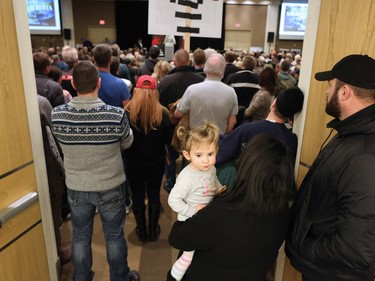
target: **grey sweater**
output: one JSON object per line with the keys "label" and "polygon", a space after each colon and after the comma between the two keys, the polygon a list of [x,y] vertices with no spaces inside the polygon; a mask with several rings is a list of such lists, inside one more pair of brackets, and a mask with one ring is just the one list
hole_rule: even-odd
{"label": "grey sweater", "polygon": [[104,104],[99,98],[95,98],[82,96],[74,97],[70,103],[56,107],[52,112],[52,130],[60,144],[64,155],[64,163],[66,174],[66,183],[68,188],[80,191],[91,191],[96,192],[109,190],[118,186],[125,181],[125,176],[121,154],[121,150],[130,147],[133,141],[133,135],[127,118],[123,109]]}

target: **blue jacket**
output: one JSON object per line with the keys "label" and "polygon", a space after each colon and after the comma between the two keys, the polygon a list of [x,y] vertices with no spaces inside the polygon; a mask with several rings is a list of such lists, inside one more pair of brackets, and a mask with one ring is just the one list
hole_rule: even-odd
{"label": "blue jacket", "polygon": [[220,166],[227,162],[235,159],[239,157],[241,152],[242,144],[249,142],[250,139],[257,135],[262,134],[267,134],[272,136],[278,139],[284,143],[289,147],[293,157],[295,157],[297,148],[297,136],[290,131],[283,123],[277,123],[266,120],[262,120],[260,121],[250,122],[242,124],[231,132],[231,133],[222,137],[219,141],[219,150],[217,155],[216,164],[218,166]]}

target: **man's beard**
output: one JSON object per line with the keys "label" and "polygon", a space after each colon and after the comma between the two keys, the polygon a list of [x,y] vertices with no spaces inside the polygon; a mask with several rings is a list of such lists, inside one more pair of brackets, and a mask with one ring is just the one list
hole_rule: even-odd
{"label": "man's beard", "polygon": [[326,107],[325,110],[327,114],[336,118],[339,118],[341,114],[341,110],[339,105],[338,90],[337,88],[335,92],[332,96],[330,100],[326,103]]}

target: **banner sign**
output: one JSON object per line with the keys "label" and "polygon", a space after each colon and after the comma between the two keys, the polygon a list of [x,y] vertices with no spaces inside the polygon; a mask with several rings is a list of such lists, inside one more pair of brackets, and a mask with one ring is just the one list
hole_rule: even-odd
{"label": "banner sign", "polygon": [[164,34],[169,35],[184,36],[185,33],[190,33],[191,37],[221,38],[222,28],[223,0],[197,0],[193,1],[175,0],[149,0],[148,27],[148,34]]}

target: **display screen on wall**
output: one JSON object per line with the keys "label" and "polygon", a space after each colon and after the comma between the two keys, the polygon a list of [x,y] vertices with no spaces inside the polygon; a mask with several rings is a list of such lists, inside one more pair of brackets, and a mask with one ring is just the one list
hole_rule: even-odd
{"label": "display screen on wall", "polygon": [[33,35],[61,35],[62,30],[61,25],[59,0],[26,0],[28,15],[28,20],[30,32]]}
{"label": "display screen on wall", "polygon": [[307,1],[304,3],[293,1],[284,1],[281,5],[280,19],[279,24],[279,40],[303,40],[305,32],[307,15],[308,5]]}

